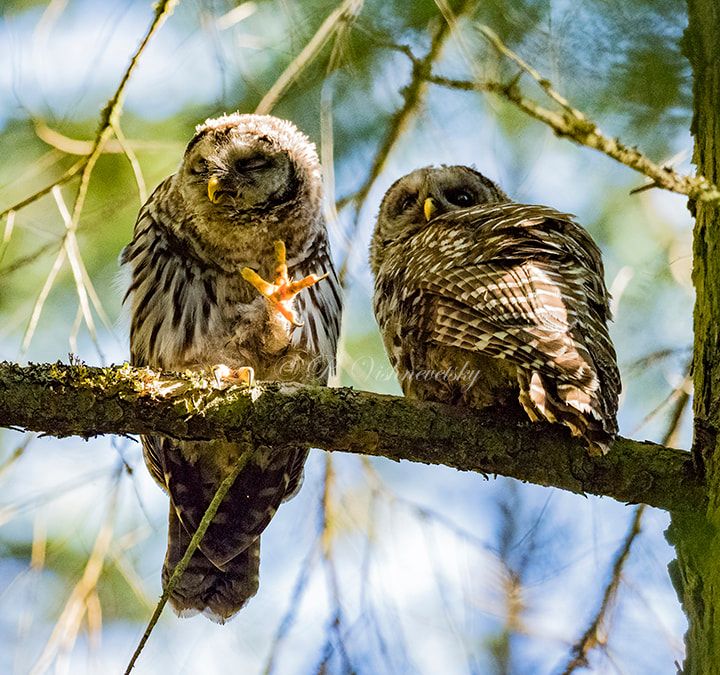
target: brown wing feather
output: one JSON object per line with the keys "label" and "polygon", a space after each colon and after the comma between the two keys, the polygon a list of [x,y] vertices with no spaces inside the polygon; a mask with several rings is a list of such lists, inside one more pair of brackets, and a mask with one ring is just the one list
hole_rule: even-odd
{"label": "brown wing feather", "polygon": [[528,374],[519,374],[521,390],[541,408],[541,414],[556,422],[551,407],[572,407],[599,420],[609,436],[617,431],[615,419],[620,383],[614,350],[607,329],[610,312],[600,253],[590,236],[568,216],[545,207],[502,204],[450,212],[433,221],[418,237],[422,256],[414,261],[415,278],[410,280],[410,287],[419,286],[435,308],[427,328],[430,338],[440,344],[479,352],[510,361]]}

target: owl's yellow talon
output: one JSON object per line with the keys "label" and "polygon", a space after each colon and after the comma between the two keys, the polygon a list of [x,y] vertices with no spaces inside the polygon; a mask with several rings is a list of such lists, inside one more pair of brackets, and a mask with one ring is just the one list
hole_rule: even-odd
{"label": "owl's yellow talon", "polygon": [[212,372],[215,379],[216,387],[220,389],[224,389],[232,385],[243,384],[251,386],[254,382],[254,369],[248,366],[244,366],[233,369],[224,364],[218,364],[212,367]]}
{"label": "owl's yellow talon", "polygon": [[304,325],[296,319],[295,313],[289,305],[290,301],[302,290],[311,286],[326,278],[327,274],[322,275],[312,274],[295,281],[290,280],[286,261],[286,248],[284,242],[278,240],[274,242],[276,260],[275,279],[273,283],[266,281],[255,271],[247,267],[241,269],[241,276],[258,290],[283,317],[295,327]]}

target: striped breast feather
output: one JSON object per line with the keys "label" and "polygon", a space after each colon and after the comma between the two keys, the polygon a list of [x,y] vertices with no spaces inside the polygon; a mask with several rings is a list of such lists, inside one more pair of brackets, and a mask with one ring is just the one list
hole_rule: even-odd
{"label": "striped breast feather", "polygon": [[163,217],[163,211],[144,207],[137,221],[134,238],[122,253],[122,262],[132,269],[131,283],[123,300],[130,303],[131,317],[130,342],[132,364],[166,368],[184,368],[193,358],[192,352],[200,347],[206,336],[214,332],[216,322],[220,320],[218,309],[216,270],[188,252],[188,244],[178,241],[170,229],[156,219]]}

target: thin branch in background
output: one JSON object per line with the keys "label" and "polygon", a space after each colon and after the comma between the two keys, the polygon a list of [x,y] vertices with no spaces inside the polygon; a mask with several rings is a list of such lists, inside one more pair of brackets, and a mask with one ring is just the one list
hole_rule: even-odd
{"label": "thin branch in background", "polygon": [[82,325],[83,315],[81,304],[78,303],[75,319],[72,325],[68,339],[70,351],[71,354],[79,354],[78,341],[79,332]]}
{"label": "thin branch in background", "polygon": [[[422,59],[412,59],[413,67],[411,81],[402,89],[403,105],[392,117],[385,135],[376,153],[369,171],[364,181],[356,192],[338,201],[336,207],[339,210],[352,202],[355,214],[351,229],[346,236],[346,241],[354,241],[359,224],[359,215],[371,189],[385,166],[391,152],[420,108],[427,86],[427,75],[432,71],[432,66],[439,58],[447,39],[451,36],[453,25],[442,19],[437,24],[432,34],[430,47]],[[348,271],[351,254],[350,248],[346,253],[339,271],[340,282],[344,285]],[[458,8],[456,18],[464,13],[473,3],[469,0],[464,0]],[[395,47],[406,54],[410,51],[402,47]]]}
{"label": "thin branch in background", "polygon": [[[568,138],[579,144],[599,151],[651,179],[655,186],[699,200],[708,201],[720,201],[720,189],[705,177],[679,174],[669,166],[656,164],[634,147],[629,147],[617,139],[610,138],[603,134],[596,124],[583,113],[574,107],[554,88],[550,82],[506,45],[500,39],[489,27],[481,25],[478,29],[498,53],[507,58],[520,68],[520,74],[506,84],[489,80],[468,81],[441,77],[428,73],[426,80],[438,85],[461,90],[492,92],[504,98],[530,116],[550,127],[559,136]],[[561,108],[563,112],[557,112],[544,107],[521,94],[518,85],[519,77],[526,72],[542,89],[547,96]]]}
{"label": "thin branch in background", "polygon": [[0,264],[1,264],[8,248],[14,230],[16,211],[10,211],[7,215],[2,241],[0,245]]}
{"label": "thin branch in background", "polygon": [[52,486],[47,489],[27,497],[21,501],[0,505],[0,526],[4,525],[28,510],[47,504],[80,487],[107,475],[108,471],[107,467],[103,467],[72,478],[58,485]]}
{"label": "thin branch in background", "polygon": [[[569,660],[563,671],[563,675],[570,675],[579,668],[589,667],[589,653],[597,647],[602,647],[606,651],[606,637],[600,634],[604,627],[608,612],[615,602],[622,577],[623,568],[630,554],[633,544],[641,532],[641,522],[647,506],[642,504],[635,508],[633,518],[628,532],[623,542],[615,555],[610,581],[605,588],[599,609],[589,624],[586,630],[576,644],[572,647]],[[683,415],[690,401],[690,395],[686,387],[681,387],[679,396],[671,413],[663,443],[673,443],[677,441],[677,437]],[[689,367],[686,375],[689,376]]]}
{"label": "thin branch in background", "polygon": [[51,191],[66,228],[66,235],[64,239],[64,245],[75,283],[79,304],[83,314],[83,318],[93,341],[97,344],[97,335],[85,285],[81,265],[81,256],[75,235],[77,222],[72,220],[69,212],[64,202],[60,188],[56,187]]}
{"label": "thin branch in background", "polygon": [[220,505],[241,471],[246,464],[252,453],[252,448],[247,448],[237,461],[231,472],[224,478],[207,508],[189,544],[185,553],[174,569],[169,579],[141,638],[124,672],[128,675],[132,670],[154,628],[172,592],[188,566],[193,555],[200,544]]}
{"label": "thin branch in background", "polygon": [[148,538],[150,531],[148,527],[143,525],[132,530],[115,539],[109,554],[110,559],[118,572],[141,605],[149,611],[153,611],[155,603],[151,601],[143,589],[143,584],[139,574],[135,568],[133,562],[127,557],[127,552]]}
{"label": "thin branch in background", "polygon": [[491,547],[483,540],[445,515],[426,506],[404,497],[393,490],[383,479],[367,457],[363,455],[361,458],[366,475],[373,485],[373,490],[383,495],[390,504],[396,503],[408,509],[410,513],[419,519],[436,523],[464,542],[486,552],[491,551]]}
{"label": "thin branch in background", "polygon": [[[674,403],[671,423],[675,425],[669,427],[678,431],[679,425],[679,420],[674,421],[677,414],[681,415],[687,405],[692,387],[692,378],[690,370],[690,364],[685,369],[685,374],[680,384],[672,389],[666,397],[654,408],[646,415],[633,431],[633,433],[637,433],[641,429],[659,414],[668,406]],[[678,442],[677,433],[672,436],[672,442]]]}
{"label": "thin branch in background", "polygon": [[290,596],[288,606],[278,625],[277,629],[271,643],[266,664],[262,672],[266,675],[271,675],[274,671],[276,658],[286,637],[296,621],[299,608],[306,590],[320,549],[317,540],[312,543],[309,553],[302,562]]}
{"label": "thin branch in background", "polygon": [[25,353],[29,347],[36,329],[45,303],[54,284],[56,278],[63,266],[66,258],[66,250],[63,245],[58,252],[44,284],[34,304],[30,319],[27,326],[21,345],[21,352]]}
{"label": "thin branch in background", "polygon": [[41,246],[33,252],[14,261],[12,265],[0,270],[0,279],[7,277],[16,272],[31,264],[48,252],[57,249],[58,245],[58,241],[51,241]]}
{"label": "thin branch in background", "polygon": [[634,374],[641,373],[651,366],[663,361],[674,357],[678,355],[687,355],[692,351],[689,345],[684,347],[672,347],[659,349],[627,363],[621,364],[621,370],[628,371]]}
{"label": "thin branch in background", "polygon": [[24,208],[33,203],[42,197],[50,193],[54,187],[63,185],[69,181],[81,172],[86,162],[86,158],[82,158],[76,162],[64,172],[61,176],[51,183],[38,190],[27,197],[0,212],[0,220],[14,210],[16,212]]}
{"label": "thin branch in background", "polygon": [[[377,643],[378,651],[387,667],[387,672],[414,672],[418,670],[410,660],[404,631],[397,608],[390,594],[380,591],[386,616],[386,624],[392,627],[390,631],[381,625],[379,616],[370,594],[374,548],[378,541],[376,530],[378,505],[384,490],[391,492],[367,456],[361,456],[360,459],[367,484],[370,486],[370,497],[368,501],[368,516],[364,549],[360,564],[360,604],[361,614],[366,620]],[[394,665],[394,660],[400,660],[400,667]],[[388,641],[387,637],[391,638],[392,650]]]}
{"label": "thin branch in background", "polygon": [[152,22],[140,44],[134,53],[115,92],[102,111],[100,124],[89,153],[75,163],[53,182],[12,206],[0,212],[0,219],[12,211],[17,211],[27,206],[79,174],[81,175],[80,182],[72,213],[72,220],[76,223],[82,210],[91,173],[97,160],[102,153],[106,144],[114,133],[113,126],[117,124],[121,115],[125,92],[131,76],[137,66],[139,59],[149,42],[173,11],[179,0],[161,0],[156,6]]}
{"label": "thin branch in background", "polygon": [[118,142],[131,167],[136,182],[140,204],[141,206],[146,202],[148,197],[146,185],[140,164],[134,150],[128,142],[118,122],[113,124],[113,131]]}
{"label": "thin branch in background", "polygon": [[599,609],[578,642],[572,647],[570,660],[563,671],[563,675],[569,675],[579,668],[590,667],[588,658],[591,651],[597,647],[605,648],[607,637],[601,634],[609,610],[614,603],[620,584],[623,568],[629,556],[633,543],[641,531],[641,523],[646,507],[645,505],[640,505],[635,508],[630,528],[622,544],[616,553],[612,569],[610,581],[605,588]]}
{"label": "thin branch in background", "polygon": [[4,461],[0,462],[0,477],[10,469],[23,455],[32,441],[37,438],[37,434],[33,433],[28,433],[12,452]]}
{"label": "thin branch in background", "polygon": [[333,501],[333,490],[335,478],[332,456],[326,453],[324,470],[323,487],[320,505],[320,551],[325,570],[329,596],[332,612],[330,627],[335,640],[334,649],[329,635],[327,640],[322,661],[318,669],[320,671],[326,668],[334,650],[339,653],[342,664],[342,673],[354,673],[345,644],[342,632],[343,620],[343,612],[340,594],[340,588],[333,556],[334,531],[336,524],[335,505]]}
{"label": "thin branch in background", "polygon": [[301,51],[286,68],[266,93],[254,111],[258,114],[269,114],[286,91],[302,72],[306,68],[313,62],[322,51],[326,44],[335,36],[340,39],[344,33],[354,22],[361,11],[365,0],[344,0],[341,4],[331,12],[310,40]]}
{"label": "thin branch in background", "polygon": [[[94,140],[90,153],[77,162],[52,184],[40,190],[30,197],[0,213],[0,218],[28,205],[49,192],[53,193],[65,223],[66,228],[59,251],[34,306],[22,343],[21,349],[24,354],[29,347],[36,329],[45,303],[57,276],[67,257],[70,262],[86,324],[97,346],[94,324],[87,300],[87,289],[85,281],[88,277],[80,260],[79,248],[74,235],[85,201],[92,171],[106,144],[118,126],[126,87],[142,53],[152,37],[172,12],[179,0],[162,0],[156,7],[154,18],[146,34],[132,57],[117,89],[103,111],[100,126]],[[80,173],[80,182],[71,214],[67,218],[64,212],[59,186],[78,173]],[[95,307],[101,307],[99,299],[93,290]]]}
{"label": "thin branch in background", "polygon": [[[40,509],[35,515],[33,526],[33,531],[30,560],[27,583],[27,594],[20,606],[21,610],[18,621],[16,645],[21,645],[31,634],[34,618],[34,609],[37,605],[37,598],[40,586],[40,578],[44,569],[47,555],[47,525],[45,513]],[[27,665],[22,663],[23,658],[27,653],[18,648],[15,653],[15,665],[14,672],[22,672],[27,669]]]}
{"label": "thin branch in background", "polygon": [[47,671],[52,662],[69,653],[76,640],[82,624],[83,618],[87,616],[88,600],[96,590],[112,540],[115,518],[117,510],[120,471],[115,473],[114,486],[110,494],[106,515],[96,538],[93,548],[81,577],[73,589],[42,653],[31,669],[30,675],[38,675]]}
{"label": "thin branch in background", "polygon": [[[43,120],[33,119],[35,133],[39,139],[48,145],[66,155],[75,155],[84,156],[92,152],[94,142],[90,140],[82,140],[69,137],[48,126]],[[133,150],[157,151],[169,149],[175,149],[178,144],[171,141],[129,140],[125,139],[121,142],[117,135],[117,129],[113,128],[116,139],[108,139],[103,148],[103,154],[125,154],[125,144]]]}

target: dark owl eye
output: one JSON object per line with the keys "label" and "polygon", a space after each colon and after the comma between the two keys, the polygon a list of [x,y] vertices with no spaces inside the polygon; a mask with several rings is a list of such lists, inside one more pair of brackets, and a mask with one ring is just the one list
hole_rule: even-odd
{"label": "dark owl eye", "polygon": [[208,168],[207,160],[203,159],[199,159],[193,163],[190,168],[190,173],[193,175],[201,175],[207,172]]}
{"label": "dark owl eye", "polygon": [[417,196],[413,194],[408,195],[401,201],[399,211],[403,212],[407,210],[413,206],[417,201]]}
{"label": "dark owl eye", "polygon": [[452,204],[462,207],[470,206],[473,202],[473,198],[471,193],[464,189],[456,189],[447,191],[445,195],[448,201]]}
{"label": "dark owl eye", "polygon": [[234,166],[235,170],[241,173],[244,172],[258,170],[266,167],[270,165],[270,158],[263,155],[258,155],[253,157],[243,158],[236,160]]}

